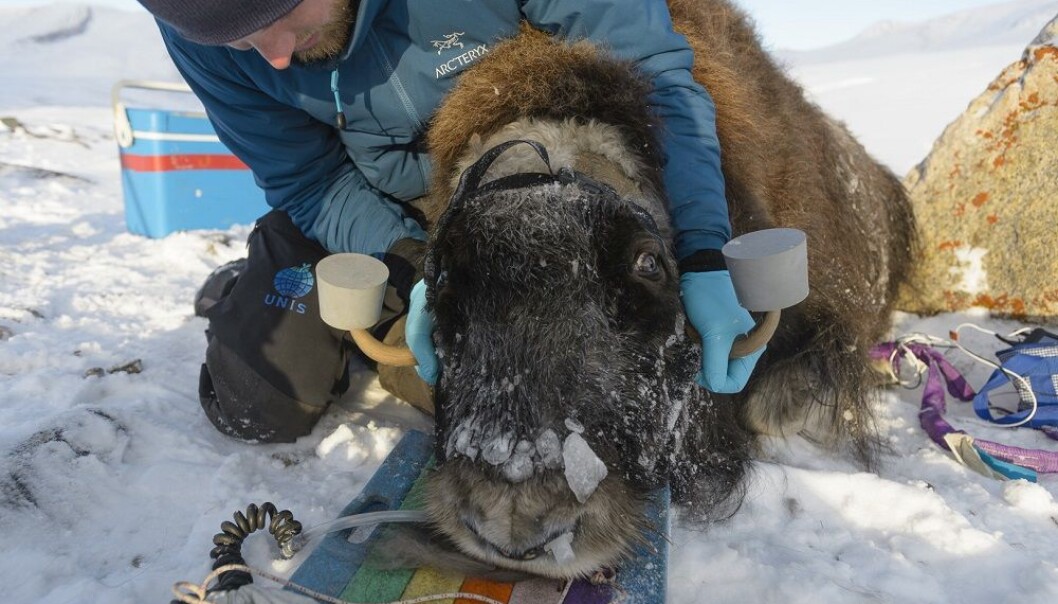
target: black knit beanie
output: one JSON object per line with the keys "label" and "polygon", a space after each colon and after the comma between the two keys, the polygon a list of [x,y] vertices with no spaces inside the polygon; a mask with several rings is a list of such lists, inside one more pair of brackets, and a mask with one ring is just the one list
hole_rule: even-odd
{"label": "black knit beanie", "polygon": [[206,45],[222,45],[242,38],[260,29],[270,26],[297,6],[303,0],[138,0],[142,5],[157,18],[178,30],[182,36],[193,42]]}

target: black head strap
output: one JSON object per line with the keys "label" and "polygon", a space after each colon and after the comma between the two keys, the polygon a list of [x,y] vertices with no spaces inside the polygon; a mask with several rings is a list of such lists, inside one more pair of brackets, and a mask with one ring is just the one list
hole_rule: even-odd
{"label": "black head strap", "polygon": [[[524,189],[547,184],[575,184],[593,197],[618,200],[619,196],[613,188],[586,175],[566,167],[560,168],[557,174],[550,171],[550,159],[545,147],[539,142],[521,139],[517,139],[502,143],[488,150],[472,165],[463,172],[449,205],[449,210],[460,208],[465,201],[472,198],[511,189]],[[481,182],[490,167],[505,151],[519,144],[526,144],[533,148],[549,170],[549,173],[519,173],[499,178],[482,185]]]}
{"label": "black head strap", "polygon": [[[459,182],[447,208],[438,221],[435,232],[443,232],[455,216],[459,214],[468,200],[508,190],[522,190],[549,184],[569,185],[575,184],[586,194],[601,201],[622,201],[621,197],[612,187],[589,176],[566,167],[562,168],[556,173],[550,171],[550,160],[546,148],[538,141],[515,139],[492,147],[461,174]],[[520,144],[530,145],[549,169],[549,173],[527,172],[506,176],[481,184],[486,173],[499,156],[511,148]],[[634,203],[625,203],[638,218],[656,230],[655,220],[641,207]],[[433,284],[435,277],[435,255],[432,251],[427,257],[425,269],[428,283]]]}
{"label": "black head strap", "polygon": [[[507,150],[520,144],[526,144],[533,148],[550,171],[550,161],[546,148],[541,144],[535,141],[517,139],[502,143],[488,150],[473,164],[463,172],[449,205],[449,209],[460,206],[469,197],[473,197],[483,192],[481,182],[491,165]],[[555,182],[555,178],[550,172],[546,174],[540,173],[526,173],[518,174],[502,179],[530,177],[532,181]],[[490,191],[499,190],[492,182],[487,185]],[[514,188],[512,185],[504,188]]]}

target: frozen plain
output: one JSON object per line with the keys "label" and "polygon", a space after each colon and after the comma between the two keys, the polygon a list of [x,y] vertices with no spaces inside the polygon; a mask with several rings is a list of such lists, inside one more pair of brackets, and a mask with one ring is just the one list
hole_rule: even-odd
{"label": "frozen plain", "polygon": [[[416,411],[386,395],[369,372],[358,372],[351,390],[310,435],[290,445],[245,445],[217,434],[199,410],[196,389],[205,322],[191,313],[194,291],[213,267],[240,256],[248,228],[179,234],[155,241],[126,233],[107,92],[118,77],[176,78],[152,25],[143,15],[66,5],[31,9],[0,8],[0,117],[15,118],[0,128],[0,528],[5,536],[0,573],[7,601],[26,604],[163,602],[175,580],[200,580],[208,570],[209,543],[220,522],[250,502],[274,501],[310,525],[329,520],[352,498],[405,430],[430,426]],[[765,443],[767,455],[755,465],[745,505],[732,519],[703,533],[677,526],[672,536],[669,592],[671,602],[890,603],[1058,602],[1058,482],[999,482],[972,473],[932,445],[917,425],[919,391],[894,390],[883,395],[877,409],[883,436],[893,451],[872,474],[799,438]],[[791,72],[823,107],[845,121],[875,155],[901,175],[923,158],[936,137],[1023,47],[996,32],[973,46],[937,44],[903,54],[894,48],[844,62],[838,53],[789,58]],[[899,316],[893,332],[925,331],[939,336],[966,320],[1004,333],[1022,326],[970,313],[926,318]],[[969,409],[951,404],[949,421],[983,438],[1030,447],[1055,446],[1034,432],[1004,432],[982,425]],[[263,538],[248,540],[250,562],[289,574],[292,564],[274,562]],[[1058,13],[1058,3],[1037,0],[1001,5],[1031,15]],[[982,384],[990,371],[955,353],[951,358],[976,386]],[[143,373],[84,377],[91,368],[109,369],[139,359]],[[988,354],[996,348],[985,336],[970,337],[968,345]]]}

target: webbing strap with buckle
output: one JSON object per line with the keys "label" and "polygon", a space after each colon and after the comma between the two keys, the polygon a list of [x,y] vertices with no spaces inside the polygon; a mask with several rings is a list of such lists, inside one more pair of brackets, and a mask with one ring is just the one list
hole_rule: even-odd
{"label": "webbing strap with buckle", "polygon": [[968,402],[979,396],[962,375],[941,352],[928,344],[899,342],[887,342],[876,346],[871,352],[872,359],[890,362],[897,373],[905,355],[911,355],[926,367],[926,378],[919,415],[922,428],[938,446],[953,453],[957,461],[989,476],[1036,481],[1039,473],[1051,474],[1058,473],[1058,453],[1037,449],[1027,449],[975,438],[951,425],[943,417],[946,410],[945,390],[958,400]]}
{"label": "webbing strap with buckle", "polygon": [[[1042,329],[1034,329],[1019,342],[1003,338],[1011,347],[996,353],[1001,363],[1001,369],[996,370],[974,398],[974,409],[978,416],[993,423],[1006,426],[1026,426],[1042,430],[1052,438],[1058,439],[1058,337]],[[997,416],[1001,408],[990,401],[990,394],[998,388],[1010,383],[1018,393],[1020,404],[1018,410]],[[1012,381],[1011,374],[1017,377]]]}

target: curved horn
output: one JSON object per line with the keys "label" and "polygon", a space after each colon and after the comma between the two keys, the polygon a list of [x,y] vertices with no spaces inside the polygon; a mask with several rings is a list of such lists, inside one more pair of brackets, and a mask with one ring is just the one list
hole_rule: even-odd
{"label": "curved horn", "polygon": [[[414,366],[418,363],[407,346],[388,345],[381,342],[365,329],[355,329],[350,332],[355,343],[365,355],[380,364],[401,367]],[[736,339],[732,347],[730,358],[734,359],[748,356],[768,343],[776,332],[781,316],[781,311],[769,311],[755,328],[748,333]],[[401,317],[390,329],[403,329],[407,317]]]}
{"label": "curved horn", "polygon": [[[352,329],[350,333],[357,347],[367,356],[378,363],[384,365],[399,367],[416,366],[417,362],[410,349],[405,345],[389,345],[381,342],[365,329]],[[390,329],[399,329],[403,331],[406,321],[406,316],[400,318]]]}
{"label": "curved horn", "polygon": [[[395,346],[382,343],[363,327],[375,324],[379,319],[389,273],[388,269],[383,262],[370,256],[353,253],[337,253],[324,258],[316,265],[316,276],[319,283],[319,305],[321,319],[330,326],[340,330],[348,330],[357,346],[366,356],[383,365],[405,367],[418,365],[407,346]],[[402,317],[392,325],[391,330],[398,329],[403,333],[406,317]]]}
{"label": "curved horn", "polygon": [[[389,345],[381,342],[365,329],[355,329],[350,332],[355,343],[365,355],[380,364],[399,367],[416,366],[417,362],[410,349],[404,345]],[[731,350],[730,358],[735,359],[748,356],[768,343],[776,332],[782,311],[769,311],[752,331],[736,339]],[[403,329],[407,317],[401,317],[390,329]]]}
{"label": "curved horn", "polygon": [[[748,333],[738,336],[733,343],[729,359],[735,359],[746,357],[767,344],[774,335],[777,329],[781,315],[780,310],[766,312],[762,320]],[[688,322],[685,328],[687,335],[697,342],[701,342],[701,336],[693,326]]]}
{"label": "curved horn", "polygon": [[767,312],[762,320],[748,333],[737,338],[732,347],[730,355],[731,359],[743,358],[758,350],[769,342],[775,333],[779,323],[781,312],[777,310]]}

